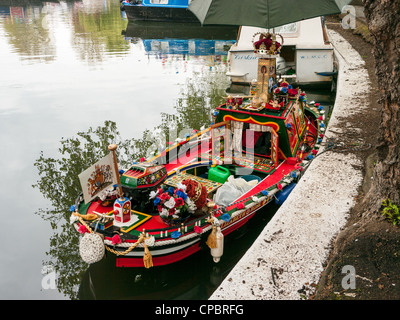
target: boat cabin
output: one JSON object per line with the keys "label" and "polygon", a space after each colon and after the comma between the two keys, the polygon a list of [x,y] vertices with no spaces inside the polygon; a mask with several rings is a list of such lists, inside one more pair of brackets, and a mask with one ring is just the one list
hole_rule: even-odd
{"label": "boat cabin", "polygon": [[[219,130],[212,130],[214,147],[212,149],[213,158],[226,159],[228,148],[217,146],[217,134],[214,132],[223,132],[225,143],[231,143],[232,157],[234,162],[241,166],[246,166],[247,161],[251,165],[253,165],[252,169],[263,172],[268,172],[279,165],[280,161],[290,158],[297,158],[299,150],[299,145],[303,138],[306,128],[306,124],[304,112],[304,103],[298,98],[302,95],[297,95],[289,98],[285,96],[279,104],[278,100],[273,100],[256,105],[252,99],[244,99],[234,104],[228,103],[217,108],[218,112],[215,118],[216,125],[213,126]],[[227,136],[227,132],[231,134],[231,138]]]}
{"label": "boat cabin", "polygon": [[156,186],[162,183],[165,179],[167,175],[167,172],[164,166],[160,165],[156,166],[144,162],[144,163],[135,164],[123,173],[121,177],[121,182],[124,187],[136,189],[140,189],[152,187]]}

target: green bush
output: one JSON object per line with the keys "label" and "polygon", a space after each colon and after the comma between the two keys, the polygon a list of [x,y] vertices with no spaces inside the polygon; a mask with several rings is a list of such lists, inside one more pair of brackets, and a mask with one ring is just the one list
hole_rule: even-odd
{"label": "green bush", "polygon": [[382,211],[382,215],[386,217],[386,219],[393,223],[393,225],[397,225],[400,220],[400,215],[399,208],[388,199],[383,201],[382,202],[382,206],[384,207]]}

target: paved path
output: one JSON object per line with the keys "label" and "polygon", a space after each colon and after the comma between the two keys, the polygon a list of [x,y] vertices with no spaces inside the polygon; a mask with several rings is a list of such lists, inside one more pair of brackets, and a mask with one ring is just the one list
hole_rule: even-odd
{"label": "paved path", "polygon": [[[357,189],[362,182],[362,173],[360,169],[363,165],[361,161],[351,154],[345,155],[328,151],[315,158],[298,185],[265,228],[253,245],[211,296],[209,300],[284,300],[299,300],[314,292],[311,284],[317,284],[330,250],[330,243],[345,225],[350,208],[355,204],[353,197],[357,195]],[[361,97],[367,96],[370,86],[368,75],[364,62],[350,44],[334,31],[328,31],[339,61],[339,70],[338,91],[335,105],[325,137],[326,138],[340,138],[358,128],[353,128],[346,122],[346,118],[356,112],[361,112],[365,106],[360,105]],[[357,104],[357,108],[351,107]]]}

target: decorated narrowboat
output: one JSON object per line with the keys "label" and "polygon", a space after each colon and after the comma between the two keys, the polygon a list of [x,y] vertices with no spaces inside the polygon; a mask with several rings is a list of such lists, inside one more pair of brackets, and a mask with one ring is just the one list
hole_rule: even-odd
{"label": "decorated narrowboat", "polygon": [[276,77],[276,59],[280,46],[275,35],[265,34],[255,44],[255,50],[259,56],[257,83],[252,88],[249,96],[228,96],[225,103],[217,107],[213,114],[213,124],[208,128],[183,139],[152,158],[134,164],[125,170],[118,167],[116,145],[109,146],[110,154],[79,175],[83,191],[71,208],[71,220],[76,229],[83,234],[79,247],[82,259],[88,263],[94,263],[103,258],[106,250],[116,255],[116,265],[122,267],[148,267],[170,264],[188,257],[208,246],[214,262],[218,262],[222,258],[225,236],[244,225],[258,211],[272,201],[281,204],[294,187],[302,173],[318,152],[325,127],[323,107],[316,104],[307,104],[307,94]]}

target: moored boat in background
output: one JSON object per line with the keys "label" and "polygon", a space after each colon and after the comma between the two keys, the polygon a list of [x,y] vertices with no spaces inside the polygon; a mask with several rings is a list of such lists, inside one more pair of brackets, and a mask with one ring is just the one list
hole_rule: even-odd
{"label": "moored boat in background", "polygon": [[[324,87],[331,88],[337,73],[334,53],[334,49],[329,40],[323,18],[318,17],[288,24],[274,29],[274,31],[283,35],[284,39],[279,57],[277,59],[277,74],[295,86],[301,86],[304,88],[313,88]],[[231,87],[227,91],[233,94],[236,93],[248,94],[252,81],[257,78],[257,67],[258,60],[252,40],[255,34],[269,32],[264,28],[242,26],[239,30],[238,41],[230,49],[228,57],[229,65],[229,69],[227,73],[231,80]]]}
{"label": "moored boat in background", "polygon": [[187,10],[189,4],[189,0],[143,0],[139,1],[122,1],[121,9],[125,11],[129,20],[138,21],[159,21],[182,22],[191,22],[200,24],[197,18],[191,11]]}
{"label": "moored boat in background", "polygon": [[71,208],[71,218],[76,229],[84,234],[80,244],[80,252],[84,262],[94,263],[102,259],[106,250],[117,255],[116,264],[121,267],[149,267],[170,264],[183,259],[197,252],[204,246],[208,246],[215,263],[222,258],[224,244],[224,237],[244,225],[263,207],[276,198],[281,204],[293,188],[300,175],[318,151],[324,129],[324,110],[321,106],[307,104],[307,96],[304,92],[285,81],[278,81],[276,74],[276,60],[281,46],[274,34],[261,34],[259,40],[271,39],[270,45],[259,48],[258,81],[249,96],[226,96],[226,103],[217,107],[213,115],[213,123],[210,127],[185,138],[150,159],[135,163],[125,170],[118,167],[114,145],[110,146],[110,154],[79,175],[83,192]]}

